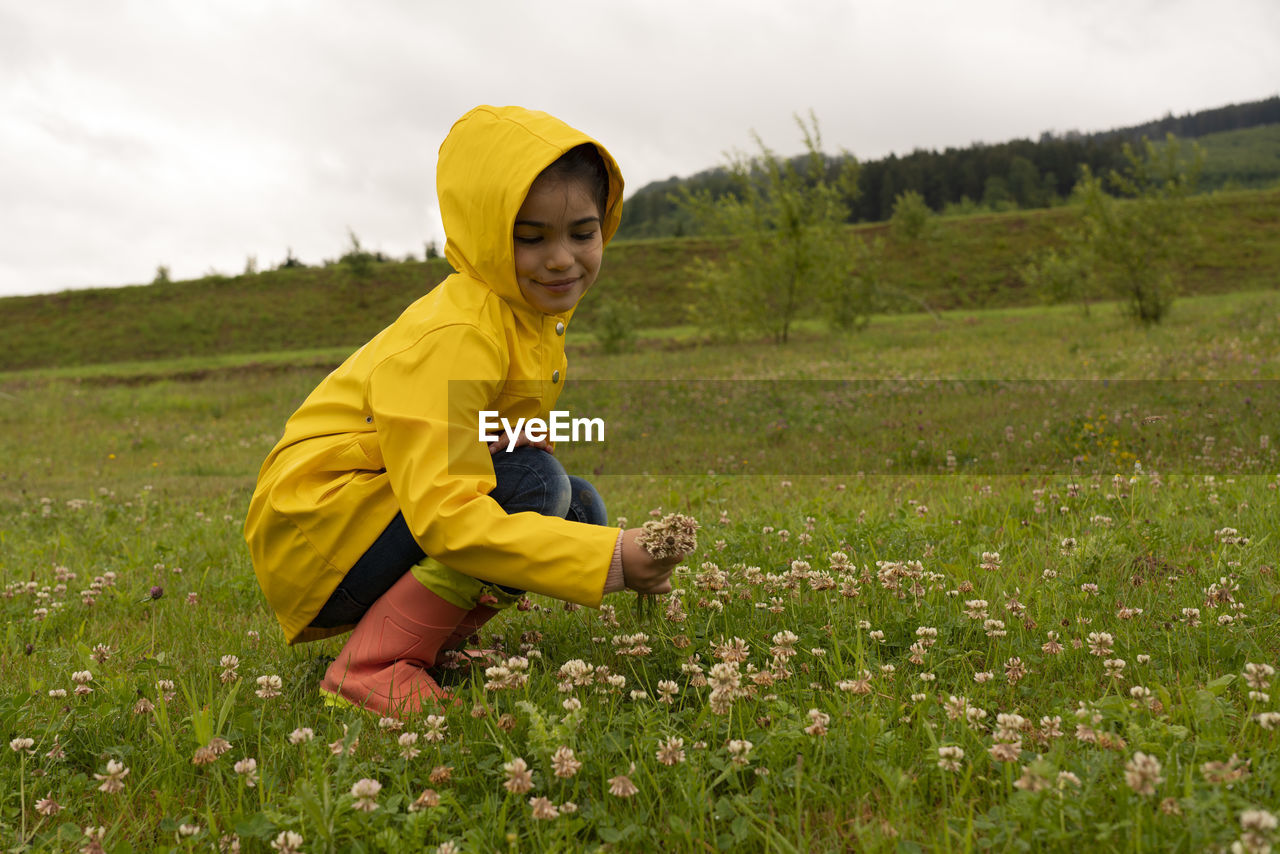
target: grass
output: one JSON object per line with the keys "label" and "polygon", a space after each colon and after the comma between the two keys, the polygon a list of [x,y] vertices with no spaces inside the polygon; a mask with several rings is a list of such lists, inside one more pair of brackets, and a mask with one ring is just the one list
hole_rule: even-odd
{"label": "grass", "polygon": [[[294,831],[307,851],[432,850],[451,841],[464,851],[1157,850],[1225,850],[1249,832],[1250,810],[1275,810],[1280,771],[1269,671],[1280,652],[1274,523],[1280,435],[1264,417],[1257,433],[1218,432],[1212,460],[1184,460],[1180,473],[1122,462],[1079,475],[1059,467],[1026,474],[947,474],[904,450],[892,475],[833,468],[826,475],[792,476],[779,464],[764,474],[601,474],[594,478],[614,513],[637,525],[657,510],[687,512],[703,522],[699,546],[654,616],[641,617],[626,594],[598,613],[535,597],[530,611],[508,613],[485,632],[528,680],[509,688],[486,687],[498,674],[446,673],[461,702],[446,712],[442,742],[425,718],[388,730],[372,715],[322,706],[315,685],[342,639],[286,649],[258,591],[238,532],[257,468],[292,410],[338,356],[327,352],[5,376],[0,381],[0,510],[7,521],[0,535],[0,721],[11,746],[0,765],[0,834],[14,847],[61,852],[85,845],[85,827],[102,827],[106,851],[208,850],[235,836],[244,851],[266,851]],[[971,310],[880,319],[862,335],[839,339],[810,329],[788,348],[679,340],[616,356],[575,352],[566,398],[595,384],[682,378],[744,382],[1030,380],[1276,381],[1280,312],[1270,291],[1181,300],[1166,325],[1133,329],[1114,308]],[[906,384],[870,422],[836,409],[809,411],[834,442],[916,445],[919,421],[943,441],[969,434],[974,416],[957,397],[918,403]],[[658,461],[715,452],[672,411],[658,411],[653,433],[632,447]],[[1045,433],[1124,406],[1081,399],[1035,412]],[[563,745],[584,765],[573,778],[555,777],[550,757]],[[503,786],[517,757],[533,771],[533,790],[517,793]],[[232,747],[209,765],[191,761],[216,735]],[[351,790],[367,778],[381,784],[370,813]],[[571,471],[590,464],[585,449],[562,449]],[[576,658],[579,684],[562,691],[562,667]],[[559,817],[535,819],[533,797],[546,797]],[[772,414],[745,402],[740,415],[764,423]],[[985,415],[1001,436],[1012,409]],[[631,798],[612,795],[625,775],[638,790]],[[412,759],[400,737],[417,732]]]}

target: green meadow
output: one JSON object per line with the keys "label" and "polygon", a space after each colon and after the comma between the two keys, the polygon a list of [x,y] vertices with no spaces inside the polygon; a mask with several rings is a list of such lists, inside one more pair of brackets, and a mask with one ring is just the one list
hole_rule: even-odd
{"label": "green meadow", "polygon": [[341,638],[287,649],[258,591],[239,531],[257,470],[292,410],[347,349],[251,352],[9,372],[0,379],[0,604],[5,642],[0,647],[0,839],[13,851],[862,851],[1262,851],[1277,840],[1280,704],[1272,691],[1280,644],[1277,508],[1280,426],[1273,403],[1280,364],[1280,304],[1273,289],[1180,298],[1167,322],[1147,330],[1130,325],[1115,306],[974,308],[876,318],[864,332],[840,337],[806,325],[789,346],[709,342],[675,331],[649,333],[631,353],[574,349],[563,403],[576,413],[608,412],[606,442],[558,449],[568,469],[593,477],[614,515],[633,525],[674,510],[700,519],[699,547],[674,577],[677,591],[643,612],[629,593],[611,596],[599,611],[536,597],[487,626],[482,640],[500,652],[493,667],[441,671],[457,703],[403,724],[321,704],[316,685]]}

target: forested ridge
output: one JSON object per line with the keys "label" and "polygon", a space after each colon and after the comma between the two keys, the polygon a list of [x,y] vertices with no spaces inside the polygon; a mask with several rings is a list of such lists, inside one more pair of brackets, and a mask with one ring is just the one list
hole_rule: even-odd
{"label": "forested ridge", "polygon": [[[1130,127],[1093,133],[1045,131],[1038,140],[1023,139],[935,151],[920,150],[861,163],[856,197],[848,201],[850,223],[887,221],[898,195],[910,189],[920,193],[929,207],[938,212],[1002,211],[1048,207],[1066,198],[1086,164],[1096,175],[1124,165],[1123,145],[1145,137],[1161,141],[1169,132],[1184,140],[1280,123],[1280,95],[1267,99],[1163,118]],[[619,238],[686,236],[695,232],[692,223],[672,198],[685,189],[719,196],[732,191],[733,181],[722,165],[686,178],[674,177],[644,186],[626,201]],[[1201,189],[1214,189],[1231,181],[1241,186],[1262,186],[1280,174],[1280,155],[1274,164],[1235,175],[1208,169]],[[841,158],[829,155],[829,173],[834,176],[839,171]],[[1260,144],[1271,148],[1269,138]]]}

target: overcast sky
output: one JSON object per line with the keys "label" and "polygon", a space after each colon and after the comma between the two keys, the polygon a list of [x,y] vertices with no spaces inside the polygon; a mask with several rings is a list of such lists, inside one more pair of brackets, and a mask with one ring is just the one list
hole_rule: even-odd
{"label": "overcast sky", "polygon": [[771,148],[788,155],[802,148],[793,114],[816,111],[827,151],[847,148],[860,158],[1040,135],[1043,130],[1100,130],[1280,94],[1280,4],[1273,0],[657,0],[448,0],[217,0],[74,2],[70,0],[0,0],[0,295],[150,282],[161,263],[177,278],[243,271],[250,255],[263,268],[278,265],[289,247],[308,264],[342,254],[351,228],[366,247],[399,256],[443,239],[434,191],[435,152],[454,119],[477,103],[518,104],[551,112],[604,142],[623,167],[629,188],[718,165],[727,149],[748,149],[753,128]]}

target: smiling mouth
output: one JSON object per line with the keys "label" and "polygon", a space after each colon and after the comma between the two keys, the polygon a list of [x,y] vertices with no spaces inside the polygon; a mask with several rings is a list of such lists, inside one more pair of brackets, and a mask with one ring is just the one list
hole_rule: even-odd
{"label": "smiling mouth", "polygon": [[565,292],[571,289],[577,283],[578,279],[572,278],[570,279],[559,280],[551,282],[539,281],[538,284],[545,288],[554,292]]}

